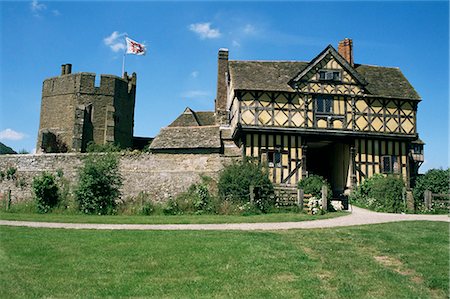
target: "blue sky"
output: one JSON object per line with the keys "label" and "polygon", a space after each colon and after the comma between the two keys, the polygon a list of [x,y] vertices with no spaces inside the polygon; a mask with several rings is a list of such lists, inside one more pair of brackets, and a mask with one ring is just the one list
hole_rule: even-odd
{"label": "blue sky", "polygon": [[19,2],[1,2],[0,141],[18,150],[34,150],[38,131],[42,82],[45,78],[60,75],[60,64],[73,63],[73,72],[90,72],[121,75],[123,50],[121,45],[124,33],[148,46],[147,56],[126,56],[126,71],[138,74],[135,131],[135,136],[155,136],[160,128],[167,125],[188,106],[195,110],[213,110],[216,84],[216,62],[218,48],[225,47],[230,49],[230,60],[294,60],[309,61],[330,43],[337,48],[338,41],[346,37],[353,38],[355,63],[399,67],[424,100],[419,104],[418,129],[421,138],[427,143],[425,149],[426,161],[421,170],[448,166],[449,61],[449,2],[208,2],[53,2],[23,1]]}

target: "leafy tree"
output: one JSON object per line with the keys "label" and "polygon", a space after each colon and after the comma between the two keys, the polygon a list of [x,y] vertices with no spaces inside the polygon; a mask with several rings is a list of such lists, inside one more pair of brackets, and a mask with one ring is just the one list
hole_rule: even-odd
{"label": "leafy tree", "polygon": [[75,191],[75,196],[79,204],[79,207],[82,212],[88,214],[115,214],[116,202],[120,195],[120,189],[122,185],[122,179],[118,170],[118,161],[117,156],[112,153],[107,153],[105,154],[91,154],[86,157],[84,161],[84,165],[79,174],[79,180],[78,185]]}

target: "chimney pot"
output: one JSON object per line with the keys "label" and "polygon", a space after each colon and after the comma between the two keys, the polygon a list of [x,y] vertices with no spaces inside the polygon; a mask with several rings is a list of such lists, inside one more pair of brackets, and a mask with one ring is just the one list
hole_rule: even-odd
{"label": "chimney pot", "polygon": [[338,53],[352,66],[354,66],[353,49],[353,44],[352,39],[346,38],[345,39],[340,41],[338,45]]}

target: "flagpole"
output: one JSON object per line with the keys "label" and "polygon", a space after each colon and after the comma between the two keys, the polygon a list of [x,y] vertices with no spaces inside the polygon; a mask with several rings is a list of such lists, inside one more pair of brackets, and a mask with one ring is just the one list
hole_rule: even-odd
{"label": "flagpole", "polygon": [[123,56],[122,71],[122,78],[124,76],[125,70],[125,60],[126,52],[124,52]]}

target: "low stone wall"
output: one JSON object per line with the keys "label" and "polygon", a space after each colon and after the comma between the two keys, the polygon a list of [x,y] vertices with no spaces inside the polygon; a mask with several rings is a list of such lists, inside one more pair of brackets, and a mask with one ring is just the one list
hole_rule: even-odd
{"label": "low stone wall", "polygon": [[[119,169],[123,179],[122,198],[126,199],[137,195],[141,192],[145,192],[157,201],[164,201],[186,190],[193,183],[200,181],[201,174],[217,178],[219,171],[227,164],[232,163],[232,158],[224,157],[219,154],[178,154],[122,153],[120,157]],[[74,186],[77,182],[79,169],[83,165],[82,158],[87,154],[70,153],[68,154],[9,155],[0,155],[0,171],[6,173],[8,169],[13,168],[17,169],[14,179],[3,178],[0,182],[0,197],[4,197],[6,193],[10,188],[13,202],[28,200],[32,197],[32,181],[33,177],[45,171],[56,174],[56,170],[61,170],[68,181]]]}

